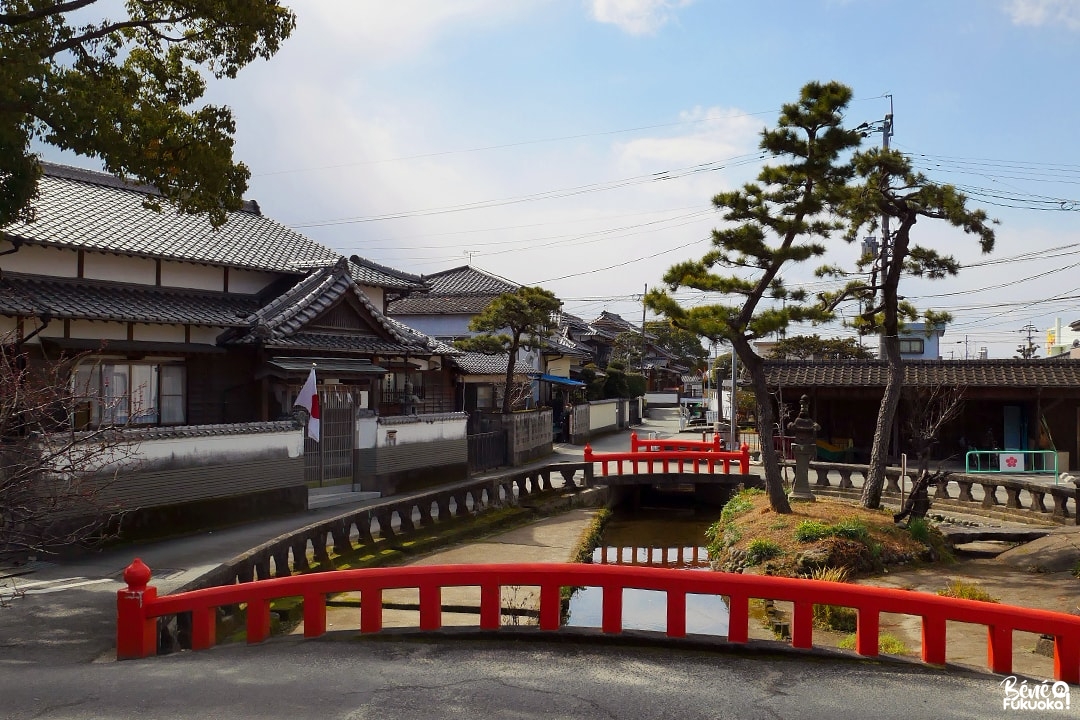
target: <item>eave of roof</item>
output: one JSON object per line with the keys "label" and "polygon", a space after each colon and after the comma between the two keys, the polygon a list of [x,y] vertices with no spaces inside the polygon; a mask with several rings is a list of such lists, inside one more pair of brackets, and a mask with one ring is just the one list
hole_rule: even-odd
{"label": "eave of roof", "polygon": [[[929,386],[944,385],[975,387],[1056,387],[1080,389],[1080,360],[1060,359],[1043,360],[1031,359],[998,359],[994,360],[914,360],[904,362],[904,385],[909,386]],[[885,387],[888,376],[888,364],[882,361],[822,361],[766,360],[763,366],[769,386],[820,387]]]}

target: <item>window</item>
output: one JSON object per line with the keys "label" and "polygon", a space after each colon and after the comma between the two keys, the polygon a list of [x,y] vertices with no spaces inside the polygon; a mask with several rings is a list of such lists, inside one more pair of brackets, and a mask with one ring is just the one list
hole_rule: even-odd
{"label": "window", "polygon": [[72,379],[74,393],[78,399],[73,416],[73,422],[77,429],[106,424],[133,424],[138,425],[161,424],[183,424],[186,420],[186,374],[184,365],[109,361],[98,361],[82,364],[77,367]]}
{"label": "window", "polygon": [[901,354],[924,354],[924,340],[916,338],[902,338],[899,340],[900,350]]}

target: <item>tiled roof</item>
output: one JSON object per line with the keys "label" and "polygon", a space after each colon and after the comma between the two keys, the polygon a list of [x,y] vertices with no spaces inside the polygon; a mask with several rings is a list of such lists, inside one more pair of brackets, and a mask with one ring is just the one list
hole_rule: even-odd
{"label": "tiled roof", "polygon": [[414,293],[408,297],[390,302],[388,312],[393,315],[442,314],[463,314],[474,315],[483,311],[493,298],[516,290],[521,286],[468,266],[464,266],[421,277],[430,290],[424,293]]}
{"label": "tiled roof", "polygon": [[391,289],[408,290],[423,290],[428,288],[420,276],[409,274],[378,264],[353,254],[349,259],[351,275],[356,282],[362,285]]}
{"label": "tiled roof", "polygon": [[444,295],[414,294],[405,298],[393,300],[388,303],[388,312],[393,315],[476,315],[484,310],[495,296],[462,296]]}
{"label": "tiled roof", "polygon": [[[1080,388],[1080,360],[1001,359],[997,360],[914,360],[904,362],[904,384],[910,386],[925,386],[944,385],[976,387],[1043,387]],[[818,387],[884,387],[887,379],[888,365],[880,361],[814,361],[766,360],[764,365],[767,383],[771,386]]]}
{"label": "tiled roof", "polygon": [[385,355],[429,354],[426,348],[408,343],[388,341],[379,337],[368,335],[349,335],[325,332],[301,332],[284,337],[272,337],[264,340],[264,347],[282,349],[299,349]]}
{"label": "tiled roof", "polygon": [[[450,358],[453,364],[459,368],[463,373],[473,375],[504,375],[507,367],[508,355],[489,355],[473,352],[466,352]],[[526,374],[535,370],[519,358],[515,363],[514,374]]]}
{"label": "tiled roof", "polygon": [[[293,347],[306,346],[325,349],[360,350],[375,352],[428,352],[428,337],[414,330],[404,331],[404,326],[384,316],[358,288],[352,279],[349,262],[342,257],[335,265],[317,270],[252,315],[248,320],[248,328],[243,332],[228,331],[222,338],[222,342],[242,344],[260,342],[269,347]],[[374,324],[375,336],[362,336],[345,333],[314,333],[303,330],[309,323],[336,303],[346,294],[350,294],[365,310]]]}
{"label": "tiled roof", "polygon": [[544,350],[551,352],[580,357],[588,357],[592,355],[592,349],[562,335],[558,334],[554,334],[544,339]]}
{"label": "tiled roof", "polygon": [[247,324],[244,318],[258,308],[254,297],[211,292],[189,291],[150,286],[74,279],[61,279],[12,273],[5,273],[0,281],[0,315],[25,316],[48,314],[55,318],[125,321],[153,323],[202,325],[222,327],[239,327]]}
{"label": "tiled roof", "polygon": [[126,184],[114,176],[43,162],[44,175],[39,182],[40,194],[34,202],[36,221],[30,224],[15,223],[3,228],[4,232],[31,243],[258,270],[301,273],[305,267],[331,264],[337,260],[338,254],[281,224],[261,215],[255,203],[245,204],[247,211],[232,212],[224,226],[215,230],[204,216],[178,214],[165,205],[160,213],[145,207],[143,202],[157,195],[151,188]]}

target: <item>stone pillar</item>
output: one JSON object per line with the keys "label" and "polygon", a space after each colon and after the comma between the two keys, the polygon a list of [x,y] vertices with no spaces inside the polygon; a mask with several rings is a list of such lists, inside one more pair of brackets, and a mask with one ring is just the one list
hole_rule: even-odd
{"label": "stone pillar", "polygon": [[788,424],[788,429],[794,437],[792,448],[795,459],[795,477],[792,492],[788,495],[790,501],[816,501],[809,484],[809,464],[817,449],[815,434],[821,427],[809,417],[808,408],[809,397],[803,395],[800,402],[800,413],[794,421]]}

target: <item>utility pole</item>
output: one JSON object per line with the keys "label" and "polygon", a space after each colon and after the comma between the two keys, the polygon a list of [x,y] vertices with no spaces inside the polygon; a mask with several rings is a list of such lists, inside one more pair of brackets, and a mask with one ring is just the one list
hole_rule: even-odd
{"label": "utility pole", "polygon": [[645,375],[646,334],[645,333],[646,311],[645,297],[647,294],[647,282],[644,286],[642,319],[641,332],[641,349],[640,370],[642,375]]}
{"label": "utility pole", "polygon": [[[888,271],[890,244],[891,240],[889,224],[890,218],[888,214],[883,214],[882,219],[881,271],[882,283],[884,289],[885,278]],[[885,116],[882,127],[882,147],[886,152],[890,146],[890,140],[893,133],[893,98],[891,94],[887,96],[890,102],[890,108],[889,113]]]}
{"label": "utility pole", "polygon": [[1018,348],[1019,357],[1027,359],[1033,358],[1037,350],[1033,342],[1033,337],[1035,333],[1039,332],[1035,326],[1029,323],[1018,331],[1022,333],[1026,333],[1027,343]]}

